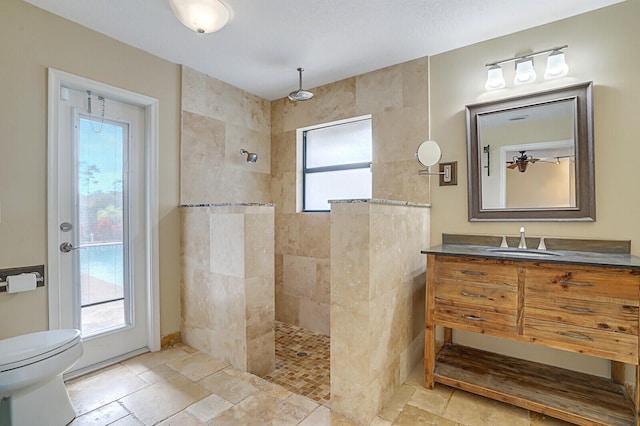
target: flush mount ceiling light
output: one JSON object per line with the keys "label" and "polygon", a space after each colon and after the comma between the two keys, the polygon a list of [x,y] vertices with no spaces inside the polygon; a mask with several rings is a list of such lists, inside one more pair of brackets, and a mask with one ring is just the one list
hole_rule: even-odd
{"label": "flush mount ceiling light", "polygon": [[303,101],[310,100],[314,95],[313,93],[302,89],[302,72],[305,70],[302,68],[296,68],[299,73],[299,89],[290,93],[287,97],[292,101]]}
{"label": "flush mount ceiling light", "polygon": [[216,32],[224,27],[230,19],[230,12],[226,5],[219,0],[171,0],[171,7],[174,13],[181,23],[187,27],[200,34]]}
{"label": "flush mount ceiling light", "polygon": [[533,82],[536,78],[536,73],[534,67],[534,56],[536,56],[551,52],[548,57],[547,62],[547,67],[544,75],[545,79],[549,79],[561,77],[567,75],[568,71],[568,66],[565,60],[565,55],[562,50],[568,47],[568,45],[561,46],[526,54],[488,63],[484,66],[488,67],[488,78],[485,87],[488,91],[505,87],[505,82],[500,64],[511,62],[515,62],[515,70],[514,84],[519,85]]}

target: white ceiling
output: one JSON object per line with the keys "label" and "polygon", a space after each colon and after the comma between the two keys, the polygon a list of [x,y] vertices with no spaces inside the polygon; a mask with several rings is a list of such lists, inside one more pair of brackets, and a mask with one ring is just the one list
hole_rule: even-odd
{"label": "white ceiling", "polygon": [[[172,62],[185,65],[269,100],[280,98],[298,88],[297,67],[304,66],[303,87],[310,88],[406,61],[439,53],[572,16],[622,1],[620,0],[262,0],[223,0],[232,9],[232,18],[228,25],[216,33],[200,35],[184,27],[174,16],[168,0],[24,0],[29,3]],[[525,46],[529,48],[547,48],[553,46]],[[506,57],[517,52],[505,52]]]}

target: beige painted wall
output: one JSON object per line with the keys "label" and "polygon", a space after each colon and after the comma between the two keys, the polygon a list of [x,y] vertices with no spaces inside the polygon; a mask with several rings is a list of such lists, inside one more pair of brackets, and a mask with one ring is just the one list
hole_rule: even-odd
{"label": "beige painted wall", "polygon": [[[0,135],[0,200],[1,206],[0,239],[0,268],[46,264],[47,236],[46,232],[47,138],[47,68],[51,67],[159,99],[160,103],[159,155],[160,173],[159,219],[161,334],[166,335],[178,331],[180,326],[179,286],[180,282],[179,257],[179,221],[178,202],[180,71],[178,66],[104,36],[18,0],[1,0],[0,5]],[[48,329],[47,289],[42,288],[32,292],[12,295],[0,294],[0,338]]]}
{"label": "beige painted wall", "polygon": [[[458,160],[462,166],[459,170],[458,187],[432,187],[432,244],[440,243],[442,232],[517,234],[521,223],[472,223],[467,220],[467,197],[465,105],[588,81],[594,81],[595,159],[597,221],[593,223],[523,223],[529,235],[540,235],[625,239],[632,239],[632,252],[640,256],[640,228],[636,219],[640,216],[640,199],[637,188],[640,175],[635,165],[640,149],[637,139],[640,131],[640,121],[636,116],[640,87],[637,82],[637,71],[640,67],[640,52],[636,45],[640,35],[640,28],[636,22],[640,12],[640,1],[633,0],[558,22],[431,57],[431,112],[433,138],[440,143],[445,160]],[[510,82],[505,89],[488,92],[483,88],[486,77],[485,63],[515,54],[524,49],[539,50],[567,43],[566,55],[570,70],[569,75],[561,79],[546,81],[542,78],[545,62],[542,58],[535,61],[539,79],[534,83],[516,88]],[[505,65],[505,80],[513,79],[513,69]]]}
{"label": "beige painted wall", "polygon": [[329,213],[297,213],[296,208],[296,129],[307,126],[370,114],[372,115],[373,163],[373,198],[421,202],[428,201],[428,177],[418,175],[420,167],[413,157],[418,144],[428,138],[428,60],[421,58],[315,88],[310,89],[316,96],[310,101],[294,103],[285,98],[272,102],[272,187],[273,201],[276,205],[276,319],[329,335],[330,273],[330,240]]}
{"label": "beige painted wall", "polygon": [[[636,166],[636,159],[640,154],[640,121],[636,117],[640,88],[637,75],[640,68],[640,51],[637,47],[640,31],[637,20],[640,15],[640,1],[632,0],[579,16],[431,57],[431,114],[433,138],[440,143],[445,161],[458,160],[460,164],[458,186],[446,187],[432,186],[432,244],[440,244],[442,233],[507,234],[516,235],[520,226],[525,226],[528,235],[562,236],[632,240],[632,253],[640,256],[640,198],[638,190],[640,172]],[[594,81],[595,159],[597,221],[592,223],[497,222],[473,223],[467,221],[467,206],[465,105],[567,85],[586,81]],[[490,92],[484,90],[486,75],[484,63],[513,55],[525,49],[540,50],[568,43],[566,55],[570,70],[568,77],[550,81],[543,80],[545,60],[536,60],[538,80],[532,84],[516,88],[508,81],[514,77],[512,67],[504,66],[507,88]],[[467,343],[555,363],[569,367],[606,375],[608,362],[596,359],[504,343],[500,340],[460,333],[458,337]]]}

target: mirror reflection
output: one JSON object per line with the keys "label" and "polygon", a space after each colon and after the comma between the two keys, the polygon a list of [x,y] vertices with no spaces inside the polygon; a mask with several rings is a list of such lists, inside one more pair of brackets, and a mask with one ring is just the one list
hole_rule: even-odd
{"label": "mirror reflection", "polygon": [[466,106],[467,138],[469,221],[487,220],[564,220],[595,221],[595,189],[593,146],[593,115],[592,82],[557,89]]}
{"label": "mirror reflection", "polygon": [[574,120],[575,114],[575,104],[571,99],[552,103],[484,114],[478,117],[478,138],[480,146],[481,161],[482,209],[508,208],[552,208],[576,206],[576,185]]}

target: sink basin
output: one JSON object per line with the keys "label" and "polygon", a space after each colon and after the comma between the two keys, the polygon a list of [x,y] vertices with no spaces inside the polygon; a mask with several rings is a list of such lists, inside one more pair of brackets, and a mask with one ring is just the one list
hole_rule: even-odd
{"label": "sink basin", "polygon": [[561,256],[561,254],[556,252],[544,250],[531,249],[509,248],[487,248],[486,251],[498,254],[512,255],[526,257],[550,257]]}

